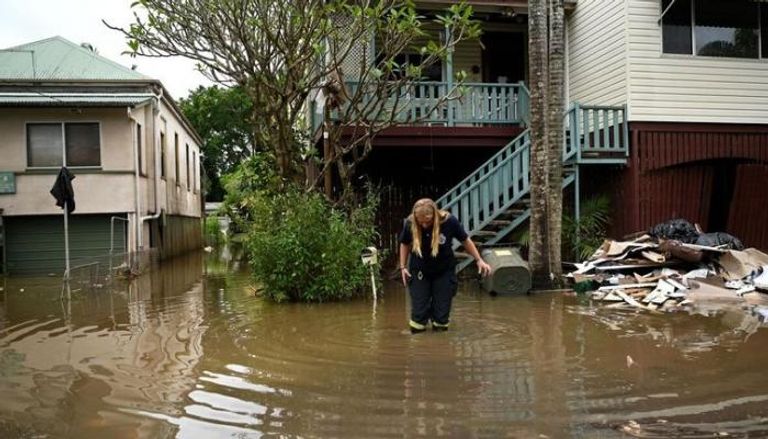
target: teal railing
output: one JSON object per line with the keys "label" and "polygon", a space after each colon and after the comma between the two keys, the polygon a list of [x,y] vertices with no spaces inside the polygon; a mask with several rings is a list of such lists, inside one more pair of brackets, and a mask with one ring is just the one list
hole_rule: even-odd
{"label": "teal railing", "polygon": [[[531,146],[530,131],[526,130],[436,201],[437,205],[457,216],[471,236],[484,228],[517,203],[530,192],[530,152]],[[625,155],[628,150],[628,132],[625,107],[606,107],[582,106],[575,104],[565,115],[565,136],[563,146],[563,163],[578,163],[584,153],[619,152]],[[485,244],[494,244],[529,217],[530,209],[526,207],[511,220],[505,222]],[[569,172],[564,175],[563,188],[577,180],[576,173]],[[458,268],[462,268],[470,262],[465,260]],[[459,243],[454,243],[454,248],[458,247]]]}
{"label": "teal railing", "polygon": [[566,119],[566,144],[564,148],[564,156],[570,157],[575,153],[577,162],[582,162],[586,156],[603,157],[607,154],[628,156],[629,150],[627,111],[626,106],[587,106],[576,103],[569,108]]}
{"label": "teal railing", "polygon": [[[373,108],[380,108],[384,110],[382,115],[388,117],[392,112],[399,123],[441,124],[446,126],[467,125],[521,124],[527,122],[529,96],[527,88],[522,83],[506,84],[464,83],[456,87],[446,82],[419,82],[385,89],[386,96],[380,97],[376,96],[383,91],[372,86],[370,91],[360,90],[360,82],[347,82],[347,94],[352,97],[361,94],[358,99],[352,99],[359,104],[358,111],[368,111]],[[349,107],[343,107],[331,116],[337,120]],[[377,99],[385,99],[382,105],[378,104]]]}
{"label": "teal railing", "polygon": [[[530,131],[526,130],[464,180],[437,200],[437,204],[457,217],[470,235],[482,229],[526,195],[530,189]],[[458,247],[458,243],[453,244]]]}

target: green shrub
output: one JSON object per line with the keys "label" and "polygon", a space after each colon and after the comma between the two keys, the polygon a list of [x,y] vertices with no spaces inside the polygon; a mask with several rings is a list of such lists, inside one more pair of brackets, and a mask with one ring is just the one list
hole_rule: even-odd
{"label": "green shrub", "polygon": [[214,215],[205,217],[204,222],[204,232],[205,240],[206,244],[211,245],[216,245],[221,244],[224,240],[224,236],[221,230],[217,216]]}
{"label": "green shrub", "polygon": [[600,246],[606,238],[607,228],[611,220],[610,215],[611,209],[609,197],[603,194],[584,200],[581,205],[580,220],[576,221],[572,216],[563,216],[563,233],[565,238],[563,241],[572,249],[573,255],[579,261],[589,258]]}
{"label": "green shrub", "polygon": [[[607,195],[602,194],[584,200],[581,205],[580,220],[576,221],[574,217],[565,213],[562,218],[562,249],[564,257],[572,257],[579,261],[587,259],[597,250],[606,238],[607,228],[611,220],[610,215],[611,209],[610,200]],[[530,243],[529,229],[524,229],[513,238],[521,247],[528,248]]]}
{"label": "green shrub", "polygon": [[225,191],[225,195],[222,210],[231,218],[230,232],[235,235],[247,231],[252,221],[250,204],[254,202],[253,198],[254,194],[260,194],[266,196],[272,196],[280,193],[280,180],[275,171],[275,162],[272,156],[266,153],[260,153],[252,156],[243,162],[232,172],[221,177],[221,181]]}
{"label": "green shrub", "polygon": [[350,298],[366,290],[370,273],[361,263],[360,254],[365,247],[375,243],[374,217],[376,204],[373,196],[368,197],[365,202],[348,213],[333,207],[318,193],[293,188],[277,193],[257,191],[246,197],[243,204],[247,207],[248,224],[246,247],[254,276],[262,288],[263,294],[276,301],[293,301],[318,302]]}

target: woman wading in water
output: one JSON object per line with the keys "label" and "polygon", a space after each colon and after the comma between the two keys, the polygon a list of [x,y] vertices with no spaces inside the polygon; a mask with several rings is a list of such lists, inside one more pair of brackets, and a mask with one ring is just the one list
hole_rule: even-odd
{"label": "woman wading in water", "polygon": [[476,261],[479,273],[484,276],[490,274],[491,268],[481,257],[475,245],[457,218],[445,211],[439,210],[435,202],[425,197],[415,203],[400,235],[399,263],[403,284],[408,287],[412,303],[411,318],[409,324],[412,333],[424,332],[431,320],[433,331],[448,330],[452,298],[456,294],[458,282],[455,270],[456,261],[452,248],[453,239],[457,239]]}

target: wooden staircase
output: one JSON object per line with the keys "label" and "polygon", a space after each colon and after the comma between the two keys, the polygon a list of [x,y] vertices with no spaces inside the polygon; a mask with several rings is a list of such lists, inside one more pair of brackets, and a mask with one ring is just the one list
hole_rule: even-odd
{"label": "wooden staircase", "polygon": [[[437,200],[437,204],[457,217],[479,248],[496,245],[506,236],[530,218],[530,131],[526,130]],[[578,220],[579,202],[579,166],[587,164],[625,164],[628,153],[628,129],[626,119],[626,107],[600,107],[575,104],[566,114],[563,154],[564,173],[563,178],[563,188],[576,183],[576,216]],[[456,252],[459,262],[456,270],[461,270],[471,263],[472,259],[465,254]],[[454,251],[461,245],[454,242]]]}

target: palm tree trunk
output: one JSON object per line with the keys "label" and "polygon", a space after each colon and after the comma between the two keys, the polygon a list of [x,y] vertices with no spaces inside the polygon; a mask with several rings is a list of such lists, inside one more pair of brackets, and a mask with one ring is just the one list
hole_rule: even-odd
{"label": "palm tree trunk", "polygon": [[562,155],[564,139],[564,78],[565,74],[564,59],[565,44],[564,37],[564,0],[549,0],[550,8],[549,63],[548,67],[549,81],[547,93],[547,109],[548,113],[547,130],[548,150],[549,154],[547,208],[548,227],[547,234],[548,242],[549,270],[554,287],[562,287],[562,260],[561,251],[563,196],[562,188],[563,174],[563,166]]}
{"label": "palm tree trunk", "polygon": [[529,61],[531,150],[530,170],[531,176],[531,205],[530,228],[529,263],[533,276],[534,288],[545,288],[549,283],[548,233],[547,206],[548,197],[547,184],[549,163],[546,124],[546,111],[548,76],[547,71],[547,27],[547,0],[529,0]]}

